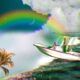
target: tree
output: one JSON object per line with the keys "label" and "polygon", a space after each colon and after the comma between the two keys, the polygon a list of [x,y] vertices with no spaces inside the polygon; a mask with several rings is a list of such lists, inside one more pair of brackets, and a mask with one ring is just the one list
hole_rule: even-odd
{"label": "tree", "polygon": [[5,50],[6,49],[0,49],[0,68],[4,71],[5,75],[8,75],[9,74],[9,70],[6,68],[9,67],[9,68],[14,66],[14,64],[12,60],[11,59],[14,54]]}

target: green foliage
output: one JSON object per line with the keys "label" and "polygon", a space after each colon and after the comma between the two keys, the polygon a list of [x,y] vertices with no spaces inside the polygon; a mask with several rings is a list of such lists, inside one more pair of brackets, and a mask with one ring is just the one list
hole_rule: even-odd
{"label": "green foliage", "polygon": [[66,61],[59,59],[52,61],[49,65],[45,66],[41,66],[41,67],[35,70],[32,76],[36,78],[38,80],[80,80],[80,62],[74,62]]}

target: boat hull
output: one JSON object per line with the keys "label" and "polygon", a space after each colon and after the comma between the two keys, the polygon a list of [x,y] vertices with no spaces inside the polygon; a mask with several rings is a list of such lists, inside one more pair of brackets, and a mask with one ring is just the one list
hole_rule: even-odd
{"label": "boat hull", "polygon": [[49,56],[52,57],[63,59],[69,60],[72,61],[80,61],[80,57],[78,56],[72,55],[74,54],[64,53],[56,50],[52,50],[47,48],[42,45],[38,44],[33,45],[36,46],[38,50],[44,54]]}

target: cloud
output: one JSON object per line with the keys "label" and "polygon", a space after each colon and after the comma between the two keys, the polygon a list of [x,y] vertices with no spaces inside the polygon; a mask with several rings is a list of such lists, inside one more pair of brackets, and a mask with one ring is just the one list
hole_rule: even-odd
{"label": "cloud", "polygon": [[[22,0],[24,4],[27,4],[31,6],[33,10],[38,11],[36,12],[40,12],[44,14],[45,13],[50,13],[50,10],[51,12],[54,8],[59,7],[60,7],[65,10],[66,9],[70,10],[68,9],[71,8],[76,8],[80,7],[80,1],[78,0],[73,0],[75,1],[71,0],[43,0],[45,1],[41,0]],[[65,4],[62,4],[63,3]]]}
{"label": "cloud", "polygon": [[50,14],[51,16],[49,17],[54,17],[55,15],[56,19],[58,19],[65,27],[66,31],[71,32],[80,32],[80,27],[79,29],[80,23],[79,24],[80,19],[79,16],[80,18],[80,0],[43,0],[45,1],[41,0],[23,0],[24,3],[29,4],[32,8],[34,10],[39,13],[46,14]]}
{"label": "cloud", "polygon": [[27,5],[31,6],[31,2],[33,2],[31,0],[27,0],[26,2],[26,0],[22,0],[23,4],[29,4]]}
{"label": "cloud", "polygon": [[[37,67],[41,64],[42,59],[45,59],[49,58],[48,60],[48,61],[45,61],[47,62],[50,60],[51,60],[53,59],[48,57],[48,56],[45,55],[40,53],[33,45],[33,44],[37,43],[41,43],[45,45],[46,44],[47,44],[46,40],[43,39],[43,35],[45,35],[41,32],[43,31],[36,31],[38,32],[30,33],[18,33],[20,32],[16,33],[18,32],[12,33],[6,33],[0,34],[0,39],[1,37],[0,42],[0,48],[3,48],[7,50],[11,51],[15,53],[15,56],[13,58],[14,64],[15,62],[14,68],[11,69],[10,72],[12,74],[20,72],[32,70],[33,68]],[[39,63],[40,60],[40,64]]]}
{"label": "cloud", "polygon": [[[44,0],[44,3],[43,0],[22,0],[24,4],[27,4],[31,6],[31,8],[39,13],[43,13],[44,14],[48,13],[48,12],[50,8],[51,10],[50,5],[52,2],[51,0],[50,1],[48,0]],[[52,8],[52,5],[51,6]]]}

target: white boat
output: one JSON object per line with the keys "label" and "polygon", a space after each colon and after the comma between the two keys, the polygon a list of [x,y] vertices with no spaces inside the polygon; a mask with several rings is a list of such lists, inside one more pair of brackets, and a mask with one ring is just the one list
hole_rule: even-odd
{"label": "white boat", "polygon": [[65,53],[61,51],[60,50],[59,47],[60,49],[59,45],[58,48],[59,50],[55,50],[49,49],[40,44],[34,44],[34,46],[36,46],[38,50],[44,54],[45,54],[52,57],[63,59],[71,61],[80,61],[80,57],[74,54],[78,54],[80,53],[73,52]]}

